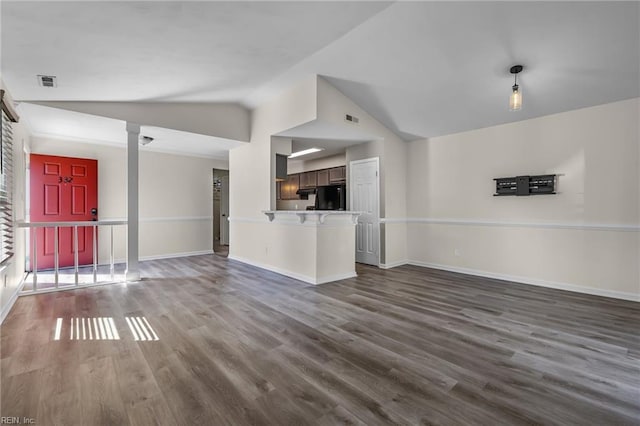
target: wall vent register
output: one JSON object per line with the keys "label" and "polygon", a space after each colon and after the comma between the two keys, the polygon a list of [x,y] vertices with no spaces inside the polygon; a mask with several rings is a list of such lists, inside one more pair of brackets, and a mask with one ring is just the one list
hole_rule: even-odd
{"label": "wall vent register", "polygon": [[46,87],[53,88],[57,87],[57,77],[55,76],[43,75],[38,75],[37,78],[38,78],[38,82],[41,87]]}
{"label": "wall vent register", "polygon": [[556,184],[556,174],[550,175],[522,176],[499,178],[494,178],[496,185],[496,191],[494,196],[505,196],[510,195],[523,196],[549,194],[555,194]]}
{"label": "wall vent register", "polygon": [[345,121],[347,121],[355,124],[359,123],[359,118],[349,114],[346,114],[345,117]]}

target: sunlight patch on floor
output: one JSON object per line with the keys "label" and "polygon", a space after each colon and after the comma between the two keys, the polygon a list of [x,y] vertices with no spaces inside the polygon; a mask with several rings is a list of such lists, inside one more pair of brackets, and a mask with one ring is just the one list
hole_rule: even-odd
{"label": "sunlight patch on floor", "polygon": [[[120,334],[113,317],[72,317],[66,323],[67,327],[63,318],[57,318],[53,332],[53,341],[59,341],[68,337],[70,340],[121,340]],[[159,339],[155,331],[151,326],[146,317],[124,317],[135,341],[158,341]]]}
{"label": "sunlight patch on floor", "polygon": [[157,335],[145,317],[124,317],[134,337],[134,340],[139,341],[155,341],[159,340]]}

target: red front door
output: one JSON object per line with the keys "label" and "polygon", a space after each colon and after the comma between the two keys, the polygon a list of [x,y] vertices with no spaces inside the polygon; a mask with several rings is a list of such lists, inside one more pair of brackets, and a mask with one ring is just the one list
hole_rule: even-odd
{"label": "red front door", "polygon": [[[97,220],[97,160],[30,154],[30,216],[32,222],[88,221]],[[37,270],[54,268],[54,228],[40,229],[36,229],[37,247]],[[74,266],[73,227],[60,227],[58,237],[59,267]],[[78,264],[84,265],[93,263],[93,227],[78,227]]]}

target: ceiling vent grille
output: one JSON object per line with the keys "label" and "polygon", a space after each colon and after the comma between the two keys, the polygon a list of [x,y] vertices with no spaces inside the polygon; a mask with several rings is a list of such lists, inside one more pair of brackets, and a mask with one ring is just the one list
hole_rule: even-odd
{"label": "ceiling vent grille", "polygon": [[55,76],[39,75],[36,77],[38,78],[38,82],[41,87],[50,87],[52,88],[57,87],[57,77]]}
{"label": "ceiling vent grille", "polygon": [[345,121],[350,122],[355,124],[359,123],[359,119],[357,117],[347,114],[345,116]]}

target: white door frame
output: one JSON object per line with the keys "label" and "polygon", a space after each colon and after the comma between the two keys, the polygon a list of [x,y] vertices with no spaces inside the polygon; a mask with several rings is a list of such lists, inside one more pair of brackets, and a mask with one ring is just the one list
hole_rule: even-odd
{"label": "white door frame", "polygon": [[229,176],[228,175],[220,177],[221,182],[220,201],[220,245],[229,245],[229,224],[228,220],[229,212]]}
{"label": "white door frame", "polygon": [[370,162],[375,162],[376,170],[376,182],[377,204],[376,215],[374,225],[377,231],[378,241],[377,266],[380,266],[381,245],[380,220],[380,205],[381,201],[380,192],[380,161],[378,156],[365,159],[349,161],[349,209],[353,211],[353,188],[354,182],[352,170],[353,166],[358,164]]}

